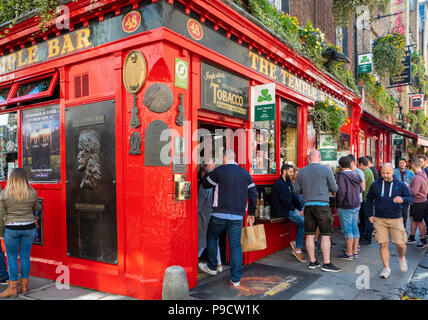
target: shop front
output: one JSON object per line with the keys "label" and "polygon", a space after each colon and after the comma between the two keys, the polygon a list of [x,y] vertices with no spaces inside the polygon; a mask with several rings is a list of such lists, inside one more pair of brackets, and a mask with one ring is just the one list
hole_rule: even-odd
{"label": "shop front", "polygon": [[398,167],[397,161],[401,157],[406,158],[406,150],[409,139],[411,141],[418,138],[417,135],[380,119],[369,113],[364,110],[360,120],[359,149],[359,156],[371,156],[373,159],[373,163],[376,167],[378,171],[383,163],[391,163],[396,167]]}
{"label": "shop front", "polygon": [[[288,246],[295,235],[295,226],[286,220],[270,216],[270,199],[273,183],[279,178],[281,165],[285,162],[301,167],[306,165],[309,150],[319,144],[310,124],[310,109],[315,101],[329,98],[348,111],[353,123],[344,129],[340,147],[344,153],[356,151],[359,131],[357,117],[362,101],[329,76],[320,72],[304,58],[297,55],[272,35],[221,1],[164,1],[109,1],[89,12],[90,1],[69,4],[71,11],[70,30],[53,29],[28,42],[30,31],[38,26],[36,20],[25,21],[29,28],[14,27],[0,43],[0,90],[1,176],[3,188],[9,172],[16,167],[24,167],[44,207],[38,215],[38,235],[32,250],[32,275],[56,280],[67,267],[70,284],[145,299],[161,299],[163,277],[166,267],[179,265],[185,268],[190,288],[197,285],[198,242],[197,185],[198,163],[211,157],[219,161],[221,152],[225,147],[236,151],[238,164],[249,171],[257,185],[259,200],[257,223],[265,223],[268,246],[266,250],[244,254],[244,265]],[[222,254],[227,259],[227,241],[223,241]]]}

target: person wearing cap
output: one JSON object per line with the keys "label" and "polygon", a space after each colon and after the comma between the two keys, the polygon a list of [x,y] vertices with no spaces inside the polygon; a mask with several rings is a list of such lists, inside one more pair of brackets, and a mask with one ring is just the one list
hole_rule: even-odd
{"label": "person wearing cap", "polygon": [[[414,177],[414,173],[408,169],[407,168],[407,162],[405,158],[399,158],[398,161],[398,168],[395,169],[394,173],[394,177],[398,180],[405,183],[408,188],[409,188],[412,181]],[[403,210],[402,214],[404,227],[406,229],[408,213],[409,213],[409,205],[403,205]]]}

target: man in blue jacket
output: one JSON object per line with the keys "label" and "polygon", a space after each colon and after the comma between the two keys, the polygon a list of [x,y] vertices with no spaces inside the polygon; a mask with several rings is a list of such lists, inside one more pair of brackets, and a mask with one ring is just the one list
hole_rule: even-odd
{"label": "man in blue jacket", "polygon": [[226,150],[223,154],[223,166],[214,169],[214,163],[207,164],[207,168],[210,172],[204,177],[203,184],[203,188],[214,188],[214,195],[212,212],[207,231],[207,246],[208,264],[199,263],[199,269],[209,274],[213,275],[217,275],[217,243],[221,233],[226,229],[230,250],[231,284],[235,287],[239,287],[242,270],[242,259],[241,234],[242,222],[245,216],[248,200],[248,215],[247,222],[252,225],[254,222],[254,218],[257,202],[257,192],[256,187],[249,173],[235,162],[235,153],[231,150]]}
{"label": "man in blue jacket", "polygon": [[292,222],[298,227],[295,241],[290,241],[291,253],[301,262],[305,264],[306,260],[301,250],[302,249],[304,234],[304,226],[303,207],[297,196],[293,191],[293,184],[290,177],[294,174],[293,166],[288,164],[284,164],[281,168],[281,176],[274,185],[272,193],[272,215],[288,218]]}
{"label": "man in blue jacket", "polygon": [[[394,177],[398,180],[405,183],[408,188],[409,188],[413,178],[414,177],[414,173],[408,169],[407,168],[407,162],[405,158],[399,158],[398,161],[398,168],[395,169],[394,173]],[[403,205],[403,213],[402,211],[403,223],[404,227],[406,230],[407,219],[410,205]]]}
{"label": "man in blue jacket", "polygon": [[[405,257],[407,234],[404,228],[402,215],[403,205],[410,206],[413,202],[414,198],[405,183],[397,179],[394,175],[394,169],[392,164],[387,163],[382,166],[380,178],[372,184],[366,198],[366,213],[369,218],[370,223],[374,223],[375,237],[376,241],[380,244],[380,253],[384,268],[381,274],[381,278],[388,278],[391,273],[389,266],[389,255],[388,244],[390,235],[393,242],[396,246],[399,259],[400,269],[403,273],[407,271],[407,263]],[[374,208],[374,217],[373,214],[373,206]]]}

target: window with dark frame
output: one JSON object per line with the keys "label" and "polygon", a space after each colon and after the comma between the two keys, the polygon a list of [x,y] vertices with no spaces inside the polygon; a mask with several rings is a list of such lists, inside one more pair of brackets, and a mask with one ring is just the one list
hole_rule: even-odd
{"label": "window with dark frame", "polygon": [[281,99],[280,112],[281,116],[280,125],[280,165],[282,166],[283,163],[288,163],[297,166],[298,134],[297,128],[298,120],[298,105],[284,99]]}

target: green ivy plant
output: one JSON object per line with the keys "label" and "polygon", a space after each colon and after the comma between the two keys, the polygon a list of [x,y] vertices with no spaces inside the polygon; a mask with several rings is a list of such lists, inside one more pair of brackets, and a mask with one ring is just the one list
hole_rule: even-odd
{"label": "green ivy plant", "polygon": [[413,51],[412,55],[411,56],[411,73],[414,81],[420,92],[427,96],[428,93],[428,75],[426,75],[426,70],[424,62],[422,58],[417,51]]}
{"label": "green ivy plant", "polygon": [[332,103],[327,99],[324,101],[319,101],[315,102],[314,106],[311,111],[311,117],[313,124],[314,129],[319,133],[323,132],[331,136],[334,140],[339,141],[341,127],[350,123],[350,119],[349,119],[345,110],[337,105],[333,101]]}
{"label": "green ivy plant", "polygon": [[381,84],[377,82],[375,77],[370,73],[368,74],[361,74],[360,78],[363,82],[365,86],[365,93],[367,97],[375,103],[378,107],[382,109],[382,112],[388,115],[393,115],[394,109],[397,104],[397,100],[392,96],[389,93]]}
{"label": "green ivy plant", "polygon": [[418,110],[417,109],[416,114],[410,111],[408,112],[412,115],[408,116],[408,120],[410,117],[411,121],[411,131],[415,132],[417,126],[419,129],[417,133],[418,133],[424,136],[428,133],[428,119],[425,114],[423,110]]}
{"label": "green ivy plant", "polygon": [[342,62],[336,61],[332,61],[328,66],[327,70],[332,74],[340,81],[351,89],[353,90],[356,95],[359,95],[359,93],[357,85],[356,85],[354,77],[352,75],[346,67],[346,65]]}
{"label": "green ivy plant", "polygon": [[295,51],[300,52],[302,51],[303,47],[299,40],[299,36],[298,31],[300,27],[297,18],[289,16],[289,15],[281,12],[273,5],[269,4],[267,0],[248,0],[248,6],[252,15],[266,26],[276,33],[290,45]]}
{"label": "green ivy plant", "polygon": [[404,35],[397,33],[393,33],[382,37],[377,38],[373,43],[372,49],[373,59],[373,64],[377,74],[383,79],[394,76],[399,75],[403,70],[403,66],[402,62],[405,52],[405,39]]}
{"label": "green ivy plant", "polygon": [[[390,0],[333,0],[332,12],[335,24],[339,26],[348,26],[353,19],[356,12],[357,7],[362,6],[367,6],[370,12],[372,19],[375,12],[380,12],[384,13],[387,9],[390,2]],[[362,14],[363,12],[359,13]]]}

